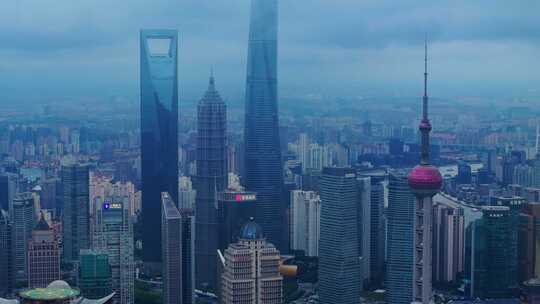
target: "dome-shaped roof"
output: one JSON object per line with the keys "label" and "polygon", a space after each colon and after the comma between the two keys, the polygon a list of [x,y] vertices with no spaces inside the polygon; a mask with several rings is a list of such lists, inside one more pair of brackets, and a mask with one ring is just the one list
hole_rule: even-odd
{"label": "dome-shaped roof", "polygon": [[57,280],[52,282],[46,287],[49,288],[66,289],[71,289],[70,285],[66,282],[61,280]]}
{"label": "dome-shaped roof", "polygon": [[416,194],[423,194],[432,195],[438,192],[442,185],[442,177],[439,171],[436,167],[428,165],[419,165],[414,168],[409,175],[408,180],[409,185]]}
{"label": "dome-shaped roof", "polygon": [[263,236],[263,232],[261,226],[255,222],[253,218],[250,218],[250,221],[244,225],[243,229],[242,227],[241,239],[245,239],[252,240],[265,238]]}

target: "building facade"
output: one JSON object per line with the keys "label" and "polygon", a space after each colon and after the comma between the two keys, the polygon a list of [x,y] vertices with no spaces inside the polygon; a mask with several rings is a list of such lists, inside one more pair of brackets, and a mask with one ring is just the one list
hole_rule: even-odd
{"label": "building facade", "polygon": [[218,196],[219,248],[222,252],[231,244],[238,241],[244,224],[250,220],[248,219],[255,217],[256,211],[256,204],[257,198],[256,193],[247,191],[240,189],[235,190],[230,188],[219,193]]}
{"label": "building facade", "polygon": [[31,288],[45,288],[49,283],[60,279],[60,252],[59,243],[54,232],[49,226],[42,216],[38,223],[32,232],[31,240],[29,241],[28,250],[28,286]]}
{"label": "building facade", "polygon": [[163,278],[163,304],[171,304],[182,303],[182,288],[179,288],[182,284],[182,218],[180,213],[174,202],[168,193],[162,193],[162,218],[161,225],[162,235],[163,257],[162,262],[163,268],[162,272]]}
{"label": "building facade", "polygon": [[516,270],[514,268],[515,263],[512,261],[513,251],[511,246],[513,234],[512,227],[512,221],[510,208],[505,206],[484,206],[482,209],[483,214],[482,218],[474,222],[473,231],[473,241],[472,284],[471,289],[473,297],[486,298],[509,298],[513,296],[516,290],[517,284]]}
{"label": "building facade", "polygon": [[196,259],[195,252],[195,227],[196,227],[194,210],[189,208],[179,209],[182,220],[182,286],[182,294],[183,304],[188,304],[195,303],[194,293],[195,285],[195,263]]}
{"label": "building facade", "polygon": [[212,289],[217,287],[217,250],[219,246],[218,217],[218,204],[217,199],[218,193],[226,188],[228,179],[226,142],[227,130],[226,106],[215,87],[214,77],[211,76],[208,89],[198,105],[197,114],[197,151],[196,156],[197,172],[194,185],[197,192],[195,208],[196,216],[196,230],[195,249],[197,258],[196,265],[196,279],[198,288],[204,286]]}
{"label": "building facade", "polygon": [[285,205],[282,198],[283,178],[278,116],[277,75],[277,41],[278,11],[277,0],[252,0],[248,52],[245,115],[245,131],[244,135],[245,157],[245,183],[247,190],[256,192],[258,196],[257,205],[257,220],[265,230],[268,241],[272,243],[283,252],[288,243],[284,240],[288,235],[285,224]]}
{"label": "building facade", "polygon": [[279,267],[280,253],[274,246],[265,240],[261,227],[252,220],[245,225],[242,231],[240,239],[237,243],[230,244],[223,254],[221,281],[221,303],[226,304],[250,304],[254,303],[265,304],[278,304],[283,303],[282,286],[283,279],[279,272]]}
{"label": "building facade", "polygon": [[9,214],[4,210],[0,210],[0,296],[5,296],[10,293],[13,287],[13,280],[12,276],[13,272],[13,265],[12,258],[13,260],[12,249],[12,227],[11,222],[9,218]]}
{"label": "building facade", "polygon": [[519,272],[519,283],[524,282],[530,279],[536,278],[540,278],[540,203],[526,203],[520,216],[519,238],[518,241],[519,246],[518,250]]}
{"label": "building facade", "polygon": [[318,194],[312,191],[294,190],[290,192],[291,198],[290,218],[291,246],[291,250],[300,250],[304,252],[306,256],[317,257],[319,253],[320,221],[321,209],[321,200]]}
{"label": "building facade", "polygon": [[80,249],[89,249],[91,244],[90,235],[89,190],[89,170],[87,166],[76,164],[67,164],[62,166],[61,171],[61,177],[64,209],[62,218],[63,236],[63,258],[68,264],[78,260]]}
{"label": "building facade", "polygon": [[160,226],[161,208],[161,192],[168,192],[175,203],[178,203],[178,73],[177,69],[178,63],[177,56],[178,34],[176,30],[140,30],[140,50],[141,123],[141,172],[142,192],[143,260],[148,267],[157,270],[162,257],[161,250],[161,229],[154,229]]}
{"label": "building facade", "polygon": [[433,210],[433,242],[432,246],[433,250],[433,275],[432,277],[434,282],[446,283],[457,282],[459,274],[463,272],[464,268],[465,239],[464,214],[464,210],[462,209],[440,203],[435,203]]}
{"label": "building facade", "polygon": [[321,208],[319,254],[319,295],[322,303],[339,303],[343,304],[350,303],[358,303],[361,290],[361,250],[359,231],[360,222],[358,208],[359,195],[356,172],[352,169],[346,168],[324,168],[321,180]]}
{"label": "building facade", "polygon": [[133,226],[131,218],[129,215],[129,207],[122,199],[115,197],[110,197],[96,207],[94,237],[94,248],[108,254],[108,259],[111,272],[112,288],[115,292],[114,301],[119,304],[129,304],[134,302],[134,277],[135,273],[134,260],[133,233]]}
{"label": "building facade", "polygon": [[414,208],[414,197],[408,184],[407,176],[407,172],[403,171],[394,171],[389,173],[389,187],[387,231],[387,252],[386,275],[386,281],[385,285],[387,289],[386,300],[389,303],[402,304],[410,304],[413,300],[413,242]]}
{"label": "building facade", "polygon": [[109,261],[109,255],[105,252],[87,249],[84,249],[80,251],[78,275],[78,286],[83,296],[92,299],[98,299],[106,296],[112,293],[112,282],[111,271]]}
{"label": "building facade", "polygon": [[31,237],[36,221],[34,200],[31,193],[26,192],[18,194],[14,197],[12,205],[13,214],[12,215],[12,237],[13,263],[15,279],[19,281],[26,281],[28,274],[28,244]]}

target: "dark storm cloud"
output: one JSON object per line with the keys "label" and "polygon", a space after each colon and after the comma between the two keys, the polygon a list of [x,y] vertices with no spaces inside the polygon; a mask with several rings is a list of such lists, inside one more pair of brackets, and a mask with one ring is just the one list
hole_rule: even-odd
{"label": "dark storm cloud", "polygon": [[[359,95],[367,89],[383,87],[398,91],[415,85],[422,56],[421,45],[427,32],[430,43],[434,91],[473,92],[475,87],[504,87],[509,90],[538,88],[540,65],[536,59],[540,46],[540,23],[535,15],[540,9],[540,2],[535,0],[501,1],[349,0],[281,0],[280,5],[280,95],[321,93],[332,95]],[[218,82],[226,97],[241,98],[243,91],[249,7],[249,0],[125,0],[121,1],[87,0],[1,0],[0,6],[0,81],[13,90],[21,89],[61,96],[69,86],[71,94],[94,92],[136,94],[138,79],[138,32],[140,28],[177,28],[180,32],[180,78],[183,97],[197,98],[203,91],[210,66],[215,66]]]}

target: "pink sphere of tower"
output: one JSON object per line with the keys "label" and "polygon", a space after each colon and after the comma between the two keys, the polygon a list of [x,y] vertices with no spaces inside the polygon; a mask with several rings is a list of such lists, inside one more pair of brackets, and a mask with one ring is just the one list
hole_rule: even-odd
{"label": "pink sphere of tower", "polygon": [[425,196],[432,196],[436,194],[441,188],[442,184],[442,177],[439,171],[436,167],[429,165],[417,165],[411,172],[408,177],[408,183],[412,190],[416,195]]}

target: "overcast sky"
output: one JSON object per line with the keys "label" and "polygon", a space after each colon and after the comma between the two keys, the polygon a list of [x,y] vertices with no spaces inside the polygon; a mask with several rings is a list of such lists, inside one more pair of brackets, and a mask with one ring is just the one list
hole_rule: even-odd
{"label": "overcast sky", "polygon": [[[446,96],[500,94],[518,95],[540,89],[540,1],[451,0],[447,1],[398,0],[281,0],[280,4],[279,29],[279,83],[281,96],[349,96],[407,94],[420,94],[422,82],[423,38],[427,31],[430,45],[431,95]],[[198,99],[205,89],[210,68],[214,66],[218,88],[227,99],[243,99],[250,0],[0,0],[0,102],[11,96],[104,96],[117,95],[138,96],[138,31],[142,28],[176,28],[180,31],[179,68],[181,99]]]}

